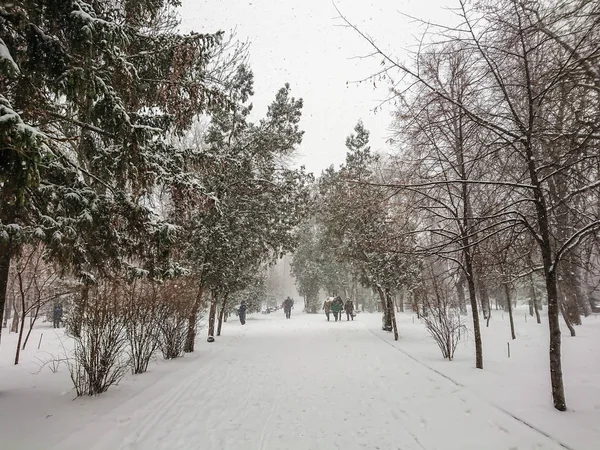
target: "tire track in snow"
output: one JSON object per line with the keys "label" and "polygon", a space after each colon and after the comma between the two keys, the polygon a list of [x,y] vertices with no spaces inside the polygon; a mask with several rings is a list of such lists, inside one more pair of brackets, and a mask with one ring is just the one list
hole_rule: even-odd
{"label": "tire track in snow", "polygon": [[[415,362],[445,379],[454,385],[468,392],[475,394],[464,385],[460,383],[416,358],[399,347],[388,341],[364,324],[362,324],[369,332],[390,346]],[[489,400],[478,397],[476,397],[520,423],[542,435],[567,450],[576,450],[553,436],[540,429],[534,425],[510,412]],[[507,431],[501,428],[500,428],[502,431]]]}

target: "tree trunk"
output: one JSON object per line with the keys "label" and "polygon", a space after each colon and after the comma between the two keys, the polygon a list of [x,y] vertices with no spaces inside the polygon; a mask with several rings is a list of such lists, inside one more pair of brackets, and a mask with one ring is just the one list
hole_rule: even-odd
{"label": "tree trunk", "polygon": [[69,322],[69,327],[72,334],[76,337],[80,337],[81,333],[81,326],[87,306],[89,299],[89,294],[90,286],[88,281],[84,281],[80,298],[76,298],[75,303],[73,310],[73,314]]}
{"label": "tree trunk", "polygon": [[[8,283],[10,270],[11,256],[11,244],[0,239],[0,324],[4,324],[6,323],[4,318],[8,287]],[[1,340],[2,327],[0,325],[0,342]]]}
{"label": "tree trunk", "polygon": [[472,315],[476,353],[476,368],[483,369],[483,356],[481,332],[480,328],[478,306],[474,278],[472,274],[473,269],[470,255],[467,259],[466,266],[467,273],[466,275],[469,294],[469,298],[472,310]]}
{"label": "tree trunk", "polygon": [[30,321],[30,323],[28,331],[22,346],[22,350],[25,350],[27,344],[33,328],[36,321],[37,321],[39,314],[40,309],[40,305],[38,304],[36,308],[34,316]]}
{"label": "tree trunk", "polygon": [[209,318],[208,337],[207,342],[214,342],[215,320],[217,303],[218,301],[216,293],[213,292],[211,296],[211,300],[209,314]]}
{"label": "tree trunk", "polygon": [[533,300],[530,296],[529,302],[528,300],[529,315],[532,316],[534,315],[534,307]]}
{"label": "tree trunk", "polygon": [[25,289],[23,285],[23,278],[21,268],[17,265],[18,273],[18,277],[21,308],[21,314],[20,327],[15,356],[15,360],[14,365],[18,365],[19,361],[21,346],[25,324],[27,311],[26,310],[26,293]]}
{"label": "tree trunk", "polygon": [[15,356],[15,360],[14,365],[18,365],[19,361],[21,346],[22,339],[25,326],[26,317],[25,308],[25,299],[23,295],[22,297],[22,306],[20,326],[19,334],[18,338],[16,351]]}
{"label": "tree trunk", "polygon": [[503,279],[502,284],[502,293],[498,292],[496,296],[495,295],[496,310],[499,310],[498,304],[499,306],[498,298],[502,297],[503,301],[502,307],[503,311],[508,312],[509,312],[509,307],[510,295],[507,295],[506,288],[506,281],[507,280]]}
{"label": "tree trunk", "polygon": [[588,299],[588,295],[586,291],[584,277],[581,272],[581,268],[577,267],[574,264],[573,271],[573,279],[576,283],[574,287],[577,303],[579,307],[581,313],[586,317],[590,316],[592,312],[590,303]]}
{"label": "tree trunk", "polygon": [[394,341],[398,341],[399,336],[397,328],[397,324],[396,320],[395,311],[393,304],[392,296],[389,289],[386,289],[385,292],[387,300],[387,306],[389,313],[393,331],[394,335]]}
{"label": "tree trunk", "polygon": [[19,313],[16,308],[16,305],[12,305],[14,306],[13,311],[13,318],[11,326],[10,331],[11,332],[17,333],[19,329],[20,317]]}
{"label": "tree trunk", "polygon": [[466,304],[465,289],[465,279],[463,274],[461,273],[460,277],[456,285],[460,314],[463,315],[467,315],[468,313]]}
{"label": "tree trunk", "polygon": [[478,280],[478,287],[480,300],[483,314],[483,318],[487,320],[489,325],[489,320],[491,316],[491,311],[489,293],[484,283],[480,280]]}
{"label": "tree trunk", "polygon": [[571,325],[582,325],[581,315],[579,309],[576,289],[573,285],[573,280],[571,276],[565,274],[565,280],[559,283],[559,291],[562,295],[560,296],[561,306],[561,311],[563,315],[567,315]]}
{"label": "tree trunk", "polygon": [[402,289],[400,289],[398,297],[398,304],[399,312],[405,313],[405,308],[404,303],[405,291],[403,287]]}
{"label": "tree trunk", "polygon": [[587,276],[582,273],[582,269],[578,266],[575,270],[575,276],[578,282],[576,289],[578,294],[577,297],[580,308],[585,317],[591,316],[592,312],[591,304],[589,300],[589,293],[587,287]]}
{"label": "tree trunk", "polygon": [[509,283],[505,281],[504,285],[505,295],[508,311],[510,323],[511,336],[512,340],[516,339],[513,314],[512,299],[511,299]]}
{"label": "tree trunk", "polygon": [[561,335],[559,321],[559,310],[556,280],[556,274],[552,267],[549,238],[544,242],[544,267],[548,297],[548,315],[550,335],[550,349],[549,354],[551,379],[553,399],[555,408],[560,411],[567,411],[562,374],[561,347]]}
{"label": "tree trunk", "polygon": [[221,334],[222,325],[227,304],[228,294],[224,294],[223,300],[219,314],[218,320],[217,335],[218,336],[222,335]]}
{"label": "tree trunk", "polygon": [[550,372],[554,407],[561,412],[567,410],[562,373],[561,346],[561,334],[559,322],[559,304],[557,284],[556,269],[553,258],[546,203],[537,176],[537,167],[535,167],[535,159],[532,149],[528,148],[527,155],[529,162],[529,169],[531,181],[534,186],[534,194],[539,230],[539,235],[541,239],[540,246],[543,262],[548,304],[548,317],[550,337],[549,348]]}
{"label": "tree trunk", "polygon": [[376,289],[380,297],[383,314],[382,321],[382,329],[385,331],[393,331],[393,325],[391,319],[391,315],[388,306],[385,294],[383,290],[379,284],[375,284]]}
{"label": "tree trunk", "polygon": [[571,337],[575,337],[576,336],[576,332],[570,317],[566,310],[565,302],[561,300],[566,298],[565,297],[564,293],[559,287],[559,295],[561,299],[559,301],[561,313],[565,323],[570,332]]}
{"label": "tree trunk", "polygon": [[9,297],[5,303],[3,321],[1,325],[3,329],[8,327],[8,321],[11,317],[11,313],[12,309],[13,308],[11,298],[13,297]]}
{"label": "tree trunk", "polygon": [[541,324],[540,310],[541,310],[535,288],[535,285],[533,279],[533,275],[530,275],[531,295],[532,300],[536,316],[536,320],[538,324]]}
{"label": "tree trunk", "polygon": [[197,331],[197,326],[198,314],[202,300],[204,289],[202,285],[198,286],[198,291],[190,312],[188,319],[188,327],[186,335],[186,339],[184,347],[184,352],[189,353],[193,352],[195,348],[195,342]]}

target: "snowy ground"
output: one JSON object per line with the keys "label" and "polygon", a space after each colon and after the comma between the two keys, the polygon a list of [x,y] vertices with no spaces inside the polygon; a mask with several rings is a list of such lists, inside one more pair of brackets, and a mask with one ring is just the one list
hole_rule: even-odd
{"label": "snowy ground", "polygon": [[[284,320],[282,311],[276,314],[250,316],[245,327],[232,320],[224,326],[224,335],[211,345],[200,340],[198,352],[176,361],[154,363],[147,374],[127,377],[120,386],[96,398],[74,400],[66,367],[54,373],[46,366],[38,375],[36,361],[62,352],[58,338],[66,339],[45,325],[37,329],[19,367],[12,365],[14,335],[4,335],[0,351],[0,448],[15,449],[222,449],[373,449],[432,450],[557,449],[590,450],[600,448],[600,319],[590,318],[578,331],[578,338],[564,337],[565,376],[569,413],[560,413],[552,410],[547,373],[547,328],[519,315],[517,325],[518,339],[512,343],[512,358],[506,358],[507,317],[496,314],[492,327],[484,330],[485,371],[474,370],[471,344],[460,346],[455,362],[444,362],[420,323],[412,323],[412,315],[399,315],[400,341],[393,342],[389,333],[380,332],[380,314],[359,314],[355,322],[327,323],[323,315],[313,316],[294,313],[291,320]],[[40,351],[36,349],[41,331],[44,335]]]}

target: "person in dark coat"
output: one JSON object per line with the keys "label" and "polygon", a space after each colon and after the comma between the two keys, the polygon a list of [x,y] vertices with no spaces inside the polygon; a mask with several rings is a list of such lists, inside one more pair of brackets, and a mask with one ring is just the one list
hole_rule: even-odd
{"label": "person in dark coat", "polygon": [[288,296],[284,302],[283,302],[282,306],[283,308],[287,319],[290,319],[291,317],[291,311],[293,307],[294,302],[292,301],[294,300],[289,297]]}
{"label": "person in dark coat", "polygon": [[343,308],[344,304],[343,301],[340,296],[337,296],[333,301],[331,306],[333,313],[335,321],[338,321],[338,319],[341,319],[341,312]]}
{"label": "person in dark coat", "polygon": [[354,305],[352,301],[351,300],[347,300],[344,307],[347,317],[347,321],[354,318]]}
{"label": "person in dark coat", "polygon": [[61,323],[63,314],[63,311],[62,304],[59,303],[54,305],[53,314],[53,328],[60,328]]}
{"label": "person in dark coat", "polygon": [[238,314],[240,321],[242,325],[245,325],[246,318],[246,314],[247,306],[245,301],[242,301],[240,305],[238,310]]}

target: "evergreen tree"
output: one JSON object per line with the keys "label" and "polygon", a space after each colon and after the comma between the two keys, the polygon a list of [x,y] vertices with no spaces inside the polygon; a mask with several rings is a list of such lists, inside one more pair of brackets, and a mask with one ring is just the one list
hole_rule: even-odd
{"label": "evergreen tree", "polygon": [[293,249],[297,243],[294,228],[305,213],[308,200],[308,184],[310,177],[301,169],[288,169],[280,163],[281,157],[291,155],[301,140],[303,132],[299,129],[302,101],[291,97],[289,85],[279,90],[264,119],[255,124],[247,120],[253,106],[248,102],[253,94],[253,74],[245,65],[241,65],[236,74],[225,87],[233,102],[214,109],[211,124],[206,133],[204,147],[195,150],[201,155],[195,166],[206,190],[211,196],[210,201],[195,206],[187,200],[174,202],[171,217],[184,231],[182,255],[198,282],[199,293],[190,318],[186,351],[193,351],[196,317],[203,293],[210,293],[209,336],[214,336],[214,323],[218,303],[224,309],[230,295],[246,287],[261,268],[275,257]]}
{"label": "evergreen tree", "polygon": [[[11,258],[25,241],[45,241],[53,258],[88,282],[109,270],[144,267],[150,259],[148,242],[157,243],[169,228],[162,225],[150,206],[151,191],[157,184],[172,182],[182,169],[181,155],[172,152],[165,139],[166,132],[179,133],[188,127],[195,116],[225,102],[225,97],[217,87],[207,82],[207,66],[221,38],[221,33],[182,35],[175,31],[172,20],[164,21],[164,8],[179,5],[177,0],[132,0],[121,2],[106,0],[35,1],[18,0],[0,8],[0,199],[0,322],[4,309],[7,276]],[[153,270],[152,264],[144,270]]]}
{"label": "evergreen tree", "polygon": [[337,172],[332,168],[328,169],[320,179],[321,201],[319,220],[324,224],[326,240],[330,240],[329,247],[333,249],[338,259],[352,263],[360,276],[360,280],[364,285],[372,288],[379,294],[384,312],[383,321],[383,329],[394,332],[396,340],[398,336],[396,329],[392,296],[395,290],[402,286],[410,284],[418,272],[418,265],[406,255],[413,244],[410,239],[400,236],[409,236],[410,220],[395,213],[396,205],[389,201],[390,195],[377,177],[376,171],[380,158],[371,152],[369,145],[369,134],[360,121],[355,128],[355,133],[348,137],[346,143],[348,150],[345,164]]}

